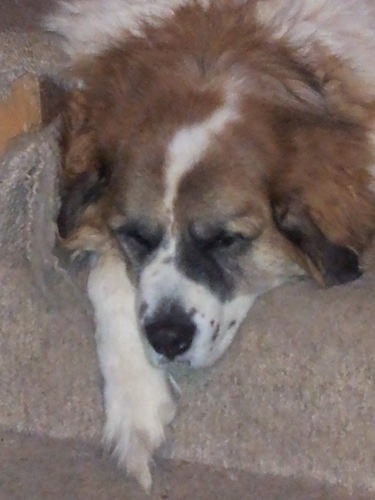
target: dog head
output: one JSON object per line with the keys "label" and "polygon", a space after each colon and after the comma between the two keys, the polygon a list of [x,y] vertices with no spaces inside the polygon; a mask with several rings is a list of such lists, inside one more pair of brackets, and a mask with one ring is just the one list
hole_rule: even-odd
{"label": "dog head", "polygon": [[[124,47],[115,47],[91,61],[83,70],[85,88],[72,93],[66,109],[63,143],[62,202],[58,222],[61,235],[71,248],[98,251],[110,241],[120,249],[136,291],[139,324],[149,344],[155,362],[175,359],[188,362],[195,367],[213,364],[227,348],[256,297],[292,278],[308,272],[320,283],[329,285],[351,281],[360,275],[357,256],[369,238],[374,223],[373,200],[367,192],[368,180],[366,168],[371,160],[370,150],[358,125],[329,115],[329,102],[313,77],[289,59],[287,52],[265,44],[260,48],[258,34],[244,55],[242,41],[247,33],[238,33],[238,18],[222,46],[232,48],[229,52],[212,43],[210,49],[200,49],[202,36],[193,10],[183,12],[185,30],[190,38],[188,44],[179,31],[178,17],[162,29],[150,29],[146,37],[129,39]],[[218,22],[213,13],[211,28]]]}

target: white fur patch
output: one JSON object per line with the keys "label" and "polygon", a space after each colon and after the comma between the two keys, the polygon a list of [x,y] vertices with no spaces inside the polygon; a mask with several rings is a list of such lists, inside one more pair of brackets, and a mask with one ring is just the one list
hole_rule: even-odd
{"label": "white fur patch", "polygon": [[[156,26],[161,24],[166,19],[171,17],[176,8],[191,3],[196,0],[66,0],[60,2],[57,11],[45,20],[45,26],[49,30],[57,33],[65,38],[65,51],[73,58],[100,53],[121,38],[122,40],[129,34],[142,35],[142,23],[146,22]],[[199,4],[204,5],[208,4],[209,0],[198,0]]]}
{"label": "white fur patch", "polygon": [[[219,328],[216,341],[212,342],[212,330],[211,337],[204,335],[196,336],[192,351],[189,355],[191,366],[196,367],[210,366],[220,359],[230,346],[238,330],[256,299],[258,295],[252,294],[239,296],[230,301],[221,304],[221,313],[218,318]],[[196,319],[200,331],[203,330],[200,323],[199,315]],[[200,319],[204,321],[205,317]]]}
{"label": "white fur patch", "polygon": [[375,8],[372,0],[317,0],[261,0],[257,7],[258,20],[261,24],[271,28],[271,36],[275,39],[282,39],[294,48],[303,63],[308,62],[319,69],[321,62],[321,48],[347,62],[349,66],[368,87],[369,98],[374,96],[375,66],[373,62],[373,55],[375,51]]}
{"label": "white fur patch", "polygon": [[164,205],[168,213],[172,212],[179,185],[182,178],[190,171],[194,168],[203,157],[208,148],[213,137],[223,131],[227,124],[234,121],[238,118],[238,114],[234,95],[229,95],[227,102],[201,123],[186,127],[178,131],[174,136],[170,143],[167,151]]}
{"label": "white fur patch", "polygon": [[139,332],[135,312],[135,301],[134,290],[128,278],[124,261],[114,250],[109,250],[107,254],[101,256],[91,270],[88,283],[88,293],[95,311],[97,348],[100,366],[104,380],[104,395],[106,418],[104,433],[104,440],[107,446],[112,448],[120,464],[125,465],[129,474],[134,476],[148,492],[152,482],[149,467],[149,462],[154,451],[160,446],[164,439],[164,428],[174,417],[175,407],[166,375],[163,371],[151,366],[145,354],[142,338]]}

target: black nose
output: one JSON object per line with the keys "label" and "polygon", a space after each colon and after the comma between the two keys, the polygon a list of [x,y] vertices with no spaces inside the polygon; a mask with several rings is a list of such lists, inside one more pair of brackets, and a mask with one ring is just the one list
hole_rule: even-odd
{"label": "black nose", "polygon": [[150,321],[145,326],[145,332],[148,340],[156,352],[165,356],[171,360],[187,351],[190,347],[192,343],[195,331],[195,326],[189,319],[177,318],[166,318]]}

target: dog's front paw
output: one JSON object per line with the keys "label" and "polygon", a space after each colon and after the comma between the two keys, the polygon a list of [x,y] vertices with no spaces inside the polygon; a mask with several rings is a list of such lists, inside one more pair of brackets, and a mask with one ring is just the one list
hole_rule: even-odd
{"label": "dog's front paw", "polygon": [[104,442],[106,447],[112,450],[120,465],[125,466],[129,475],[133,476],[146,491],[150,491],[152,480],[150,470],[150,462],[155,451],[164,442],[165,428],[174,418],[176,407],[170,385],[166,374],[162,371],[149,366],[146,373],[140,374],[132,380],[118,381],[105,387],[106,421],[104,431]]}

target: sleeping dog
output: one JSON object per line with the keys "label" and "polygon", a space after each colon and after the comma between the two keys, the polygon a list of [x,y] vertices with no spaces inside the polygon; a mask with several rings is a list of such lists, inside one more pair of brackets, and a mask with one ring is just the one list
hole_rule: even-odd
{"label": "sleeping dog", "polygon": [[211,365],[224,354],[257,296],[295,277],[309,275],[324,287],[351,281],[360,276],[359,256],[371,239],[375,223],[374,191],[375,13],[371,0],[131,0],[74,0],[63,2],[47,22],[49,29],[61,34],[72,61],[70,71],[72,86],[64,111],[62,137],[63,162],[60,175],[61,205],[57,223],[62,241],[72,251],[93,253],[87,290],[96,316],[98,356],[103,376],[106,420],[103,438],[119,460],[147,491],[151,487],[150,458],[163,441],[166,427],[175,415],[175,404],[167,369],[169,360],[181,361],[195,368]]}

